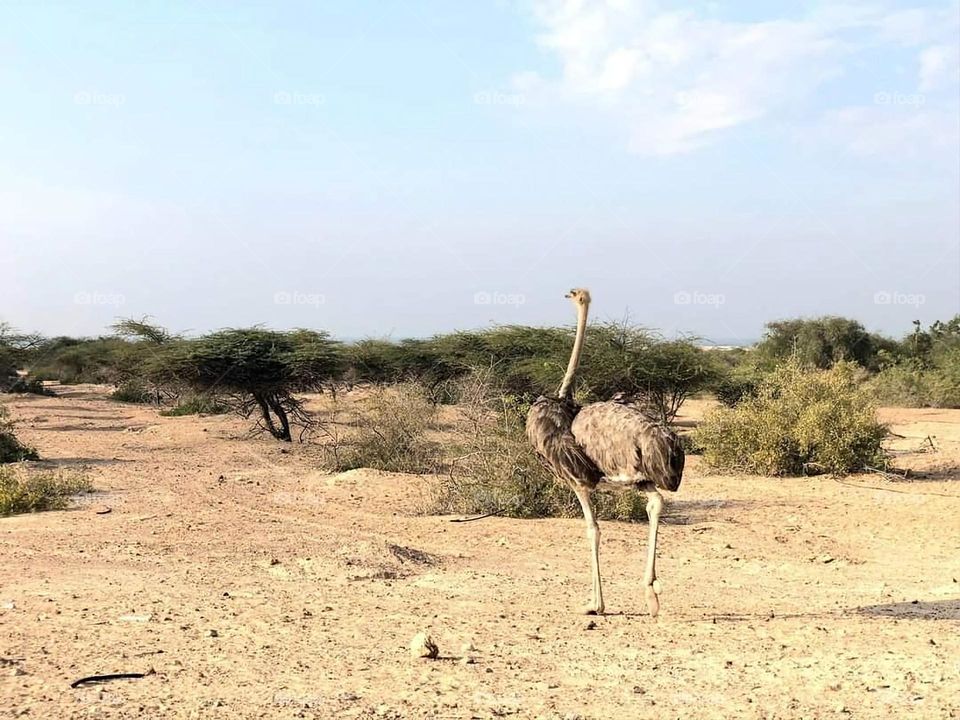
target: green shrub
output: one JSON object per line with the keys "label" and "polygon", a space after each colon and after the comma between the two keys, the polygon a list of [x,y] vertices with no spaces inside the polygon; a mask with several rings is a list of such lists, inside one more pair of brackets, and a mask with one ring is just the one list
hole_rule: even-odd
{"label": "green shrub", "polygon": [[719,407],[710,412],[697,430],[695,442],[702,447],[705,462],[716,469],[767,475],[795,475],[825,472],[843,474],[885,464],[881,444],[887,430],[876,419],[870,396],[858,383],[858,369],[854,363],[839,362],[830,370],[805,369],[796,357],[776,369],[761,382],[756,397],[746,398],[733,408]]}
{"label": "green shrub", "polygon": [[37,356],[30,365],[31,375],[43,380],[57,380],[64,384],[89,383],[113,383],[122,379],[117,371],[118,364],[130,352],[132,344],[122,339],[111,337],[102,337],[94,339],[57,338],[46,340],[38,349]]}
{"label": "green shrub", "polygon": [[217,395],[197,394],[181,398],[176,406],[161,411],[160,415],[166,417],[176,417],[192,415],[215,415],[228,413],[231,409],[229,405],[225,403]]}
{"label": "green shrub", "polygon": [[25,460],[34,460],[39,459],[36,450],[24,445],[15,437],[12,425],[6,418],[6,409],[0,406],[0,463],[19,462]]}
{"label": "green shrub", "polygon": [[111,393],[110,398],[115,401],[122,402],[140,404],[149,404],[155,402],[156,396],[152,388],[142,381],[135,379],[131,379],[122,383]]}
{"label": "green shrub", "polygon": [[714,386],[714,390],[717,400],[725,406],[732,407],[746,398],[755,396],[758,390],[760,382],[760,378],[730,375],[719,380]]}
{"label": "green shrub", "polygon": [[828,317],[791,319],[767,323],[764,339],[755,347],[759,357],[770,367],[796,356],[804,365],[825,369],[840,361],[854,362],[865,368],[876,370],[879,366],[878,357],[881,351],[896,352],[899,346],[895,341],[867,332],[859,321],[841,317]]}
{"label": "green shrub", "polygon": [[[525,419],[529,404],[515,396],[502,394],[493,370],[474,371],[463,379],[460,393],[462,418],[460,433],[464,440],[457,457],[449,461],[448,472],[429,491],[426,511],[439,514],[495,514],[518,518],[574,517],[583,516],[576,495],[565,485],[556,479],[537,457],[525,435]],[[594,504],[600,519],[635,520],[645,519],[646,497],[634,492],[594,494]]]}
{"label": "green shrub", "polygon": [[332,455],[332,465],[339,471],[361,468],[369,468],[391,472],[420,473],[436,472],[441,463],[440,446],[427,435],[436,428],[437,412],[436,406],[430,402],[422,385],[410,382],[386,388],[377,388],[362,403],[361,408],[350,421],[350,436],[344,441],[337,440],[328,447]]}
{"label": "green shrub", "polygon": [[902,407],[927,407],[931,392],[929,380],[927,373],[921,369],[904,364],[887,367],[865,383],[865,387],[873,396],[878,404],[887,406]]}
{"label": "green shrub", "polygon": [[941,366],[924,369],[911,362],[906,362],[886,368],[866,382],[865,386],[879,404],[888,406],[921,408],[926,407],[960,408],[960,351],[955,350],[944,354]]}
{"label": "green shrub", "polygon": [[954,348],[942,354],[937,361],[937,365],[932,373],[930,401],[932,406],[937,407],[960,408],[960,348]]}
{"label": "green shrub", "polygon": [[46,471],[38,472],[29,472],[24,468],[0,467],[0,516],[39,511],[61,509],[67,506],[70,497],[83,492],[88,492],[92,490],[88,481],[81,476]]}
{"label": "green shrub", "polygon": [[[347,369],[343,378],[348,382],[397,382],[411,379],[425,384],[434,403],[445,404],[455,403],[456,383],[477,367],[496,367],[498,389],[505,393],[530,400],[542,394],[555,394],[567,365],[573,342],[573,330],[569,328],[543,328],[512,325],[435,336],[427,340],[407,340],[397,343],[381,340],[364,340],[344,347]],[[589,401],[608,399],[618,392],[626,392],[639,397],[663,419],[671,420],[686,397],[711,386],[718,376],[717,364],[709,355],[689,341],[665,341],[645,329],[625,322],[600,323],[589,326],[580,377],[581,394]]]}

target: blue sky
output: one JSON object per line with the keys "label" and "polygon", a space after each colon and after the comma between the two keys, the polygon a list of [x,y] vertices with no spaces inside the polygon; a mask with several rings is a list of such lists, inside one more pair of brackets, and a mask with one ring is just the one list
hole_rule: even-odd
{"label": "blue sky", "polygon": [[0,317],[24,330],[95,335],[120,316],[148,315],[178,331],[256,324],[324,328],[344,337],[417,335],[496,323],[557,324],[572,320],[563,293],[572,286],[590,287],[597,317],[619,318],[627,311],[643,325],[716,339],[757,338],[768,319],[830,313],[857,317],[872,329],[904,334],[915,317],[927,322],[960,312],[960,115],[958,111],[958,4],[954,2],[780,3],[495,0],[475,3],[395,2],[0,2]]}

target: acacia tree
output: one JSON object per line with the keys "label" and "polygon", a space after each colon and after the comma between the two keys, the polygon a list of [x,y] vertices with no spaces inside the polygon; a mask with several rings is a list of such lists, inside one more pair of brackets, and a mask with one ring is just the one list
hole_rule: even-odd
{"label": "acacia tree", "polygon": [[222,330],[194,339],[167,342],[145,363],[145,371],[151,380],[162,386],[187,386],[199,393],[217,393],[242,417],[258,416],[257,427],[286,442],[292,441],[291,424],[298,424],[305,430],[315,423],[294,393],[320,390],[336,378],[341,366],[339,345],[325,333],[306,330],[274,331],[258,328]]}
{"label": "acacia tree", "polygon": [[[163,388],[145,378],[143,370],[148,358],[160,351],[163,347],[180,338],[161,326],[150,323],[147,316],[139,320],[131,318],[123,319],[111,326],[117,336],[126,340],[124,344],[115,348],[111,356],[114,381],[120,390],[127,390],[127,394],[133,397],[151,398],[159,407],[163,401]],[[175,397],[179,394],[175,389],[167,388],[168,394]]]}
{"label": "acacia tree", "polygon": [[31,382],[19,377],[18,371],[29,364],[30,356],[42,342],[42,338],[36,334],[25,334],[16,332],[10,325],[4,322],[0,322],[0,392],[43,392],[42,385],[38,382]]}
{"label": "acacia tree", "polygon": [[684,401],[691,395],[713,386],[721,375],[716,359],[689,340],[664,340],[647,329],[633,325],[628,319],[619,322],[603,323],[591,328],[584,362],[583,381],[589,396],[598,399],[608,399],[619,393],[638,401],[651,414],[665,424],[674,419]]}
{"label": "acacia tree", "polygon": [[758,354],[770,368],[777,365],[794,356],[806,366],[822,369],[830,368],[838,361],[851,361],[871,370],[878,369],[878,354],[882,351],[892,352],[898,349],[895,342],[869,332],[858,321],[841,317],[828,316],[817,318],[803,318],[784,320],[767,323],[764,337],[757,347]]}

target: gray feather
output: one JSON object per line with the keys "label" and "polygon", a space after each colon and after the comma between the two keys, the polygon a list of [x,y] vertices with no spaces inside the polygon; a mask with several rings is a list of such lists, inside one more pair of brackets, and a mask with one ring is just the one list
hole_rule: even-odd
{"label": "gray feather", "polygon": [[646,415],[637,406],[616,402],[601,402],[585,406],[576,415],[570,429],[577,443],[594,464],[608,477],[641,476],[663,490],[676,491],[680,485],[685,458],[679,439],[675,434]]}
{"label": "gray feather", "polygon": [[567,399],[540,397],[533,403],[527,416],[526,429],[527,436],[537,453],[556,476],[569,482],[591,486],[595,486],[601,480],[602,472],[588,456],[572,434],[571,427],[580,409],[578,405]]}

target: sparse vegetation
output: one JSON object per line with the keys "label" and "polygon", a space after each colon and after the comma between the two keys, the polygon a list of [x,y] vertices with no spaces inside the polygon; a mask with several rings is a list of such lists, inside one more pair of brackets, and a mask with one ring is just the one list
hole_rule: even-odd
{"label": "sparse vegetation", "polygon": [[[504,326],[477,331],[464,331],[436,336],[428,340],[409,340],[397,343],[379,340],[365,340],[345,347],[346,379],[350,382],[388,383],[414,379],[425,384],[433,402],[448,404],[455,400],[457,382],[478,367],[495,367],[502,392],[530,401],[541,394],[555,393],[564,372],[573,338],[571,329]],[[719,377],[717,365],[709,355],[689,341],[666,341],[626,320],[618,323],[602,323],[591,326],[581,376],[581,392],[586,401],[604,400],[621,391],[637,395],[662,419],[672,419],[687,396],[711,386]]]}
{"label": "sparse vegetation", "polygon": [[22,444],[15,436],[12,424],[7,418],[7,410],[0,405],[0,463],[9,463],[27,460],[35,460],[39,458],[36,450]]}
{"label": "sparse vegetation", "polygon": [[840,362],[828,370],[808,369],[797,358],[792,358],[761,380],[756,396],[745,398],[733,408],[721,407],[711,411],[697,430],[695,443],[703,448],[703,456],[707,464],[718,469],[765,475],[797,475],[827,472],[843,474],[885,464],[881,444],[887,429],[876,420],[872,399],[858,381],[858,368],[854,363]]}
{"label": "sparse vegetation", "polygon": [[919,367],[914,363],[903,363],[886,368],[866,382],[866,386],[881,405],[908,407],[936,407],[953,408],[960,407],[960,351],[955,350],[944,354],[940,365],[926,369]]}
{"label": "sparse vegetation", "polygon": [[214,394],[192,394],[185,397],[180,397],[176,405],[160,411],[160,415],[166,417],[176,417],[192,415],[217,415],[231,412],[230,406]]}
{"label": "sparse vegetation", "polygon": [[155,398],[154,391],[149,385],[138,379],[133,379],[122,382],[111,394],[110,399],[121,402],[140,404],[148,404],[153,402]]}
{"label": "sparse vegetation", "polygon": [[23,376],[18,372],[26,365],[28,357],[35,347],[42,342],[40,336],[33,334],[22,334],[15,332],[8,324],[0,322],[0,392],[16,393],[49,394],[38,378]]}
{"label": "sparse vegetation", "polygon": [[0,516],[40,511],[61,509],[67,506],[71,497],[80,493],[92,491],[91,485],[83,476],[46,471],[29,471],[21,467],[7,466],[0,468]]}
{"label": "sparse vegetation", "polygon": [[[143,319],[120,320],[113,336],[90,339],[52,338],[16,333],[0,323],[0,390],[46,392],[40,379],[115,383],[114,400],[159,405],[164,416],[234,412],[257,419],[256,428],[289,442],[299,425],[302,440],[310,430],[333,437],[334,468],[369,467],[410,472],[433,472],[446,465],[433,438],[440,404],[458,404],[469,428],[465,447],[455,451],[444,492],[452,499],[438,504],[464,511],[507,507],[506,512],[532,516],[580,513],[574,498],[541,470],[522,433],[524,410],[536,396],[556,392],[572,342],[571,329],[507,326],[398,341],[368,339],[342,346],[324,333],[304,330],[281,332],[256,328],[220,331],[187,340]],[[630,394],[663,422],[671,422],[688,396],[710,390],[731,412],[717,411],[696,435],[685,439],[689,451],[700,450],[717,467],[774,474],[849,471],[868,455],[877,464],[875,433],[862,410],[869,396],[881,404],[929,407],[960,407],[960,316],[922,329],[920,323],[900,342],[869,333],[857,321],[834,317],[770,322],[765,338],[756,348],[705,352],[688,340],[667,341],[627,321],[591,325],[577,394],[583,403],[607,399],[620,392]],[[364,412],[337,429],[307,412],[298,394],[360,384],[374,386]],[[833,408],[820,393],[848,382],[861,385],[855,397],[844,395]],[[8,459],[33,457],[32,451],[16,443],[7,424],[2,445]],[[603,510],[620,517],[643,514],[622,506]],[[843,366],[831,380],[807,373]],[[470,389],[484,375],[484,399]],[[859,446],[850,432],[866,433],[865,446]],[[799,381],[801,366],[806,390],[782,383]],[[789,406],[788,398],[803,398],[808,407]],[[32,373],[18,378],[17,369],[30,366]],[[817,434],[817,412],[826,425]],[[841,447],[846,443],[856,445],[852,455]],[[723,423],[723,436],[710,434]]]}
{"label": "sparse vegetation", "polygon": [[885,357],[885,367],[866,384],[881,404],[898,406],[921,407],[960,407],[960,315],[949,321],[933,323],[926,332],[917,321],[913,332],[900,343],[900,352]]}
{"label": "sparse vegetation", "polygon": [[429,435],[436,428],[437,408],[428,398],[423,384],[408,382],[388,388],[378,388],[368,397],[363,400],[361,408],[349,423],[349,437],[342,441],[338,438],[328,445],[331,455],[331,464],[339,471],[364,467],[386,471],[422,474],[436,472],[441,464],[441,448]]}

